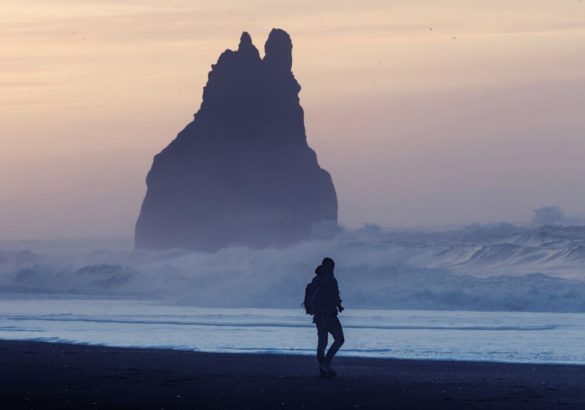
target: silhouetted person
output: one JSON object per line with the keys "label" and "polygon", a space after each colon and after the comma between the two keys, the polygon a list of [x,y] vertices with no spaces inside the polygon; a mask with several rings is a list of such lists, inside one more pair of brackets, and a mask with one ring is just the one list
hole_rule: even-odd
{"label": "silhouetted person", "polygon": [[[337,280],[334,276],[334,271],[335,263],[331,258],[325,257],[321,265],[316,268],[315,273],[316,275],[311,283],[315,290],[312,299],[313,315],[313,322],[316,324],[318,336],[317,356],[319,364],[320,374],[325,377],[334,377],[336,374],[331,367],[331,363],[333,358],[344,342],[343,328],[338,318],[338,314],[344,310],[341,304]],[[332,334],[334,341],[325,355],[325,350],[327,346],[329,333]]]}

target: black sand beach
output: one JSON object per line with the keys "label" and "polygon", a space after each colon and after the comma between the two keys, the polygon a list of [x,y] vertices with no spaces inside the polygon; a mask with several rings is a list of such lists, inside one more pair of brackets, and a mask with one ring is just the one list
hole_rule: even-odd
{"label": "black sand beach", "polygon": [[0,341],[0,409],[96,408],[189,409],[467,409],[585,409],[585,366],[496,364],[490,363],[389,360],[379,359],[339,358],[335,364],[340,376],[336,379],[318,379],[313,357],[274,355],[212,354],[165,350],[114,348],[12,341]]}

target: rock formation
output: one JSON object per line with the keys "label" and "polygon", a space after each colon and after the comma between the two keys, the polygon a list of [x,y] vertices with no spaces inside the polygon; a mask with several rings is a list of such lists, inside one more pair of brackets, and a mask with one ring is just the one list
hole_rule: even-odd
{"label": "rock formation", "polygon": [[261,58],[248,33],[243,32],[237,51],[227,50],[223,52],[209,74],[201,106],[194,118],[163,151],[156,155],[147,178],[147,191],[136,226],[135,243],[137,248],[148,249],[184,248],[211,251],[230,246],[267,247],[288,245],[308,238],[314,225],[324,221],[337,221],[337,197],[330,175],[318,165],[316,154],[307,144],[304,123],[304,114],[298,98],[300,86],[292,74],[292,43],[288,33],[273,28],[265,45],[265,57]]}

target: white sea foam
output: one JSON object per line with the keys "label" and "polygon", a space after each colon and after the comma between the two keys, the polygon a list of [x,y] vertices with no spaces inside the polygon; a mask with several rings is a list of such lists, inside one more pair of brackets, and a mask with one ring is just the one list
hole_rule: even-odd
{"label": "white sea foam", "polygon": [[0,243],[0,287],[3,294],[18,292],[25,293],[142,297],[184,305],[226,307],[272,307],[299,308],[305,284],[312,278],[314,268],[324,256],[332,256],[337,262],[337,273],[345,305],[351,308],[375,308],[452,310],[585,312],[585,227],[524,229],[507,225],[470,227],[462,230],[436,233],[386,231],[372,226],[356,231],[345,231],[332,238],[310,241],[289,248],[256,250],[241,248],[226,249],[212,254],[179,250],[160,252],[133,251],[128,243]]}

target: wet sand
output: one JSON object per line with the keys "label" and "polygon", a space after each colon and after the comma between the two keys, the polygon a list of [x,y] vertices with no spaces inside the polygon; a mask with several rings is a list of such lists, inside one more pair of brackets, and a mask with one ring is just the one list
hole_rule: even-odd
{"label": "wet sand", "polygon": [[421,361],[351,358],[339,358],[334,365],[340,375],[335,379],[318,379],[314,358],[303,356],[220,354],[165,350],[97,347],[33,342],[0,341],[0,409],[104,408],[165,409],[181,408],[190,409],[493,409],[585,409],[585,366],[509,364],[442,361]]}

